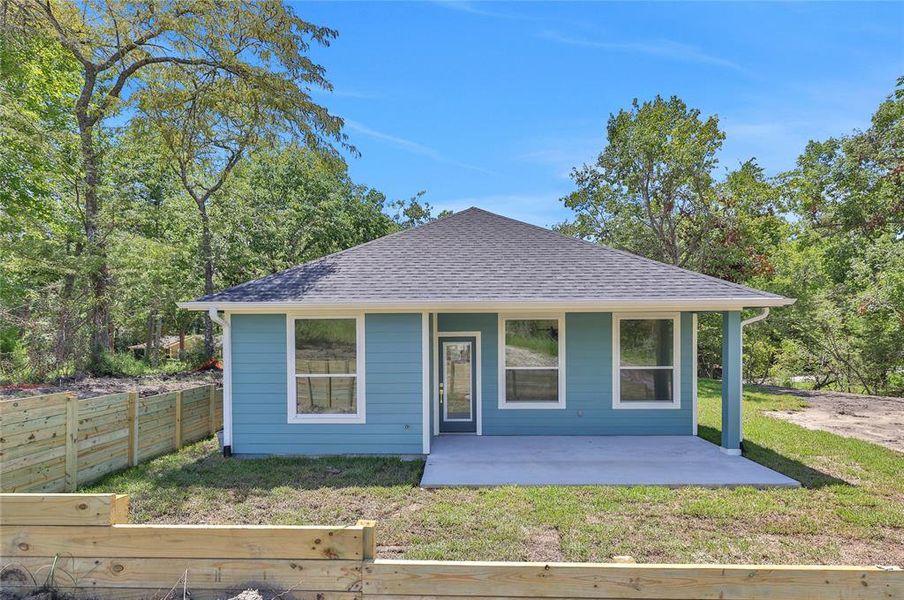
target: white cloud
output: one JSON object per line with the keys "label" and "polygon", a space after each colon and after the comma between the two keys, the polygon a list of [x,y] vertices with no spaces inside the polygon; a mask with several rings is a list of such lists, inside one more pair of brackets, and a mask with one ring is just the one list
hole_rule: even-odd
{"label": "white cloud", "polygon": [[420,143],[404,138],[376,130],[354,120],[345,120],[346,128],[360,134],[386,143],[404,151],[429,158],[437,162],[487,174],[493,174],[490,170],[474,165],[448,158],[435,149]]}
{"label": "white cloud", "polygon": [[623,52],[644,54],[687,62],[692,62],[715,65],[736,70],[742,70],[741,66],[730,60],[708,53],[697,47],[670,40],[664,39],[635,42],[623,42],[592,40],[567,36],[555,31],[544,31],[538,35],[543,39],[558,43],[573,46]]}

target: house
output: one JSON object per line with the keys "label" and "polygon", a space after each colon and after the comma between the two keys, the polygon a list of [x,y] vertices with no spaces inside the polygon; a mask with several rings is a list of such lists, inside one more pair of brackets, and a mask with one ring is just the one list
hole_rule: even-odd
{"label": "house", "polygon": [[418,227],[395,233],[329,256],[183,304],[183,308],[208,311],[225,328],[225,451],[243,455],[280,454],[320,455],[353,454],[429,455],[446,434],[471,434],[461,445],[492,436],[691,436],[696,434],[696,333],[698,312],[715,311],[723,313],[723,453],[740,455],[741,415],[742,308],[787,306],[793,300],[597,245],[475,208]]}
{"label": "house", "polygon": [[[172,360],[179,360],[185,352],[190,352],[199,347],[203,344],[203,336],[199,335],[189,335],[181,338],[177,335],[161,336],[159,344],[161,355],[166,358]],[[146,355],[147,342],[128,346],[128,348],[136,358],[142,358]]]}

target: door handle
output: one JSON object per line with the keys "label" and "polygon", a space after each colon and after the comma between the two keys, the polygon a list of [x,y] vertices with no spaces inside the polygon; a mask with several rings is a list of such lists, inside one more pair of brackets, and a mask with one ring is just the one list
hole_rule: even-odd
{"label": "door handle", "polygon": [[444,385],[441,381],[439,384],[439,402],[441,405],[444,401]]}

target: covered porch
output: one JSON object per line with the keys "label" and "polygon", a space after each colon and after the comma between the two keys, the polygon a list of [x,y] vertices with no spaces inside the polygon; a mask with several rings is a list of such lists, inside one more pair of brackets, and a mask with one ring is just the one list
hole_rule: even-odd
{"label": "covered porch", "polygon": [[421,483],[424,488],[517,485],[634,485],[726,487],[750,486],[759,488],[776,487],[800,487],[797,481],[745,458],[721,452],[719,447],[695,436],[489,436],[444,435],[434,438],[431,453],[428,457]]}

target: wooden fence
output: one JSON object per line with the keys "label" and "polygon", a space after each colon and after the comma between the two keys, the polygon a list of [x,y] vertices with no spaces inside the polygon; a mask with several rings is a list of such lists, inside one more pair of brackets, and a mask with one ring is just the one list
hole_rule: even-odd
{"label": "wooden fence", "polygon": [[127,497],[118,495],[0,494],[0,569],[3,586],[12,590],[51,581],[58,589],[78,595],[123,600],[142,598],[204,600],[224,597],[247,588],[266,590],[264,598],[297,599],[405,598],[456,599],[470,598],[549,598],[779,600],[871,600],[904,598],[904,571],[878,567],[529,563],[374,560],[376,545],[374,521],[359,521],[356,526],[334,527],[126,525]]}
{"label": "wooden fence", "polygon": [[71,394],[61,393],[0,401],[0,492],[39,492],[74,491],[78,485],[92,481],[106,474],[138,463],[208,436],[217,431],[222,423],[222,392],[212,384],[190,389],[139,398],[136,392],[114,394],[80,399]]}

